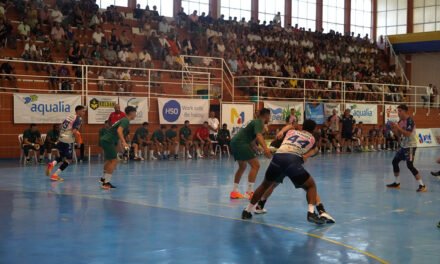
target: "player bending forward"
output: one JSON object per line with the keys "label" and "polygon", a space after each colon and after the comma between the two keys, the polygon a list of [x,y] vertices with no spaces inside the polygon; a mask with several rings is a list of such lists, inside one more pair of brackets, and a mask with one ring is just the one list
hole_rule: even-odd
{"label": "player bending forward", "polygon": [[[266,199],[277,185],[282,182],[287,175],[296,188],[302,188],[307,192],[306,196],[308,204],[307,221],[320,225],[326,223],[334,223],[335,221],[327,212],[326,214],[324,207],[319,198],[316,185],[312,176],[304,169],[303,165],[306,160],[318,152],[316,145],[315,139],[312,134],[316,127],[316,123],[312,120],[305,120],[303,126],[303,130],[289,130],[286,135],[280,147],[274,155],[270,164],[266,171],[265,178],[261,185],[257,188],[249,204],[242,213],[242,219],[251,219],[257,205],[261,198],[266,194]],[[315,206],[319,214],[319,216],[315,214]]]}

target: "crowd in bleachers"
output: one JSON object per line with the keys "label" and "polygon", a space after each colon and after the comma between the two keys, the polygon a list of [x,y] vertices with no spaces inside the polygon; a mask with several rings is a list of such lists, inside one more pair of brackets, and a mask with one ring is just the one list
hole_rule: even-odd
{"label": "crowd in bleachers", "polygon": [[[379,93],[383,90],[396,93],[390,100],[395,101],[404,101],[405,89],[394,86],[385,87],[374,85],[357,85],[358,82],[401,84],[401,79],[393,70],[389,70],[384,51],[367,36],[344,35],[333,31],[325,34],[321,31],[313,32],[297,26],[281,27],[279,14],[275,16],[273,21],[265,22],[233,18],[225,19],[223,15],[216,19],[203,13],[199,16],[196,11],[189,15],[182,9],[173,20],[161,16],[154,5],[152,9],[148,6],[144,9],[139,5],[128,15],[111,5],[105,10],[100,10],[95,0],[57,0],[55,6],[49,6],[42,1],[32,0],[28,1],[20,0],[3,2],[0,18],[0,43],[5,43],[17,38],[23,42],[21,56],[23,60],[47,62],[58,60],[79,64],[150,68],[180,69],[181,62],[179,55],[198,55],[224,58],[233,73],[239,76],[255,75],[294,78],[318,79],[355,82],[346,86],[349,99],[372,101],[379,99]],[[306,86],[310,91],[306,95],[300,94],[294,90],[282,90],[262,91],[261,96],[278,97],[287,97],[306,96],[312,98],[335,99],[340,97],[340,83],[310,82],[306,83],[267,78],[264,83],[267,87],[294,88]],[[75,83],[59,80],[60,70],[54,66],[31,64],[34,71],[42,71],[53,77],[50,85],[72,89]],[[120,70],[107,72],[103,70],[95,72],[98,79],[111,79],[130,80],[133,75],[143,75],[143,72]],[[15,9],[21,15],[19,24],[15,29],[7,18],[9,9]],[[128,82],[121,83],[109,83],[111,90],[129,92],[132,88]],[[72,68],[69,74],[81,78],[81,71]],[[98,82],[98,88],[103,90],[107,82]],[[204,59],[201,63],[210,66],[214,62]],[[249,95],[255,95],[255,89],[246,89]],[[132,41],[136,37],[143,39],[140,43]],[[251,80],[241,84],[251,86]],[[111,30],[105,29],[105,25],[110,25]],[[189,59],[186,63],[196,63]]]}

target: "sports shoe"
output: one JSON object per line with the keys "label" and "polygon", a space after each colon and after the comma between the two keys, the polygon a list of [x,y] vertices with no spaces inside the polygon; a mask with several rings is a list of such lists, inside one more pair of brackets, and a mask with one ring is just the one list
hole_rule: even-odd
{"label": "sports shoe", "polygon": [[51,162],[47,164],[46,172],[46,176],[47,176],[49,177],[52,170],[53,170],[54,166],[52,162]]}
{"label": "sports shoe", "polygon": [[103,184],[105,182],[105,178],[101,177],[99,181],[99,182]]}
{"label": "sports shoe", "polygon": [[103,183],[101,187],[103,189],[108,190],[114,188],[115,188],[117,187],[113,185],[109,182],[107,183]]}
{"label": "sports shoe", "polygon": [[335,223],[335,219],[330,215],[326,212],[323,212],[319,214],[319,218],[320,218],[324,220],[325,220],[326,223],[331,224]]}
{"label": "sports shoe", "polygon": [[255,209],[255,213],[258,214],[263,214],[267,213],[267,211],[264,207],[267,200],[264,201],[260,200],[257,205]]}
{"label": "sports shoe", "polygon": [[386,187],[391,188],[400,189],[400,183],[398,183],[394,182],[394,183],[386,185]]}
{"label": "sports shoe", "polygon": [[440,221],[437,225],[438,228],[440,228]]}
{"label": "sports shoe", "polygon": [[132,159],[136,161],[141,161],[145,159],[142,158],[137,156]]}
{"label": "sports shoe", "polygon": [[242,194],[236,191],[232,191],[230,194],[230,199],[243,199],[244,197]]}
{"label": "sports shoe", "polygon": [[175,155],[174,156],[174,160],[178,160],[179,159],[177,154]]}
{"label": "sports shoe", "polygon": [[308,212],[307,215],[307,221],[319,225],[325,224],[326,221],[325,220],[320,218],[314,213],[312,213]]}
{"label": "sports shoe", "polygon": [[440,176],[440,171],[436,171],[438,172],[431,172],[431,175],[436,176]]}
{"label": "sports shoe", "polygon": [[44,160],[43,159],[39,159],[38,162],[41,166],[42,165],[44,164]]}
{"label": "sports shoe", "polygon": [[64,181],[64,179],[55,174],[53,174],[50,178],[50,180],[55,181]]}
{"label": "sports shoe", "polygon": [[241,218],[244,219],[252,219],[252,213],[249,212],[245,210],[243,210]]}
{"label": "sports shoe", "polygon": [[417,188],[417,192],[427,192],[427,188],[426,185],[419,185],[418,190]]}
{"label": "sports shoe", "polygon": [[253,191],[251,192],[247,191],[244,195],[244,198],[251,200],[254,193]]}
{"label": "sports shoe", "polygon": [[188,152],[187,157],[188,159],[192,159],[193,158]]}

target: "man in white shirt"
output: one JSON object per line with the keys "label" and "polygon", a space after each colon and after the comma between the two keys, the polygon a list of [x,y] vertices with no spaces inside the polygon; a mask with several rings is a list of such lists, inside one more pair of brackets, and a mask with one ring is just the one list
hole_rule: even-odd
{"label": "man in white shirt", "polygon": [[143,51],[139,52],[138,59],[139,57],[139,66],[142,68],[151,68],[151,64],[152,60],[151,56],[145,48]]}
{"label": "man in white shirt", "polygon": [[[211,140],[212,141],[216,141],[216,137],[219,129],[219,124],[220,124],[219,120],[215,117],[215,112],[213,111],[211,111],[208,120],[209,132],[209,136]],[[214,155],[214,153],[211,148],[211,155]]]}
{"label": "man in white shirt", "polygon": [[53,9],[51,13],[50,18],[52,22],[53,23],[61,23],[63,19],[63,15],[59,9],[57,8],[59,7],[55,7],[55,9]]}
{"label": "man in white shirt", "polygon": [[101,32],[101,30],[98,26],[92,36],[93,42],[99,45],[101,45],[102,41],[103,37],[104,39],[105,34]]}
{"label": "man in white shirt", "polygon": [[164,33],[166,34],[170,32],[170,26],[167,21],[164,17],[160,23],[159,22],[158,29],[160,33]]}
{"label": "man in white shirt", "polygon": [[26,40],[29,36],[31,30],[29,25],[25,22],[22,21],[18,26],[17,29],[18,32],[20,37],[21,37],[23,42],[27,41]]}

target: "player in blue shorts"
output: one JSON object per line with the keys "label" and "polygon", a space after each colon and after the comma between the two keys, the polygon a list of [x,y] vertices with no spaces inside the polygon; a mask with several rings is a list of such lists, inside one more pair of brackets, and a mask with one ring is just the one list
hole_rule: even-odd
{"label": "player in blue shorts", "polygon": [[[75,114],[71,115],[66,118],[61,125],[59,140],[56,148],[59,150],[60,156],[53,161],[47,164],[46,175],[49,176],[52,181],[63,181],[63,178],[59,177],[59,174],[67,168],[72,159],[73,153],[73,145],[75,142],[75,136],[78,132],[81,126],[84,115],[86,110],[84,106],[80,105],[75,107]],[[54,174],[50,175],[55,165],[62,162],[58,169],[56,170]]]}
{"label": "player in blue shorts", "polygon": [[[304,162],[310,157],[316,154],[318,151],[313,133],[316,127],[316,123],[312,120],[305,120],[303,126],[303,130],[294,130],[293,127],[287,126],[279,133],[285,132],[284,130],[289,129],[281,145],[273,157],[271,162],[266,171],[265,178],[261,185],[257,188],[249,204],[242,213],[242,219],[251,219],[257,204],[266,192],[271,191],[280,183],[282,183],[284,178],[288,177],[297,188],[301,188],[305,190],[308,204],[307,220],[315,224],[334,223],[334,219],[325,211],[317,192],[317,188],[313,178],[303,167]],[[315,215],[315,206],[318,211],[319,215]]]}
{"label": "player in blue shorts", "polygon": [[415,168],[413,163],[417,145],[416,132],[416,128],[414,120],[410,116],[408,112],[408,107],[404,104],[402,104],[397,107],[398,111],[399,121],[398,123],[390,123],[391,128],[393,132],[396,136],[401,138],[400,143],[400,148],[397,152],[392,162],[395,179],[393,183],[387,185],[388,188],[400,189],[400,174],[399,163],[402,161],[406,161],[407,168],[409,169],[419,184],[417,192],[426,192],[428,188],[424,184],[421,176],[418,170]]}

